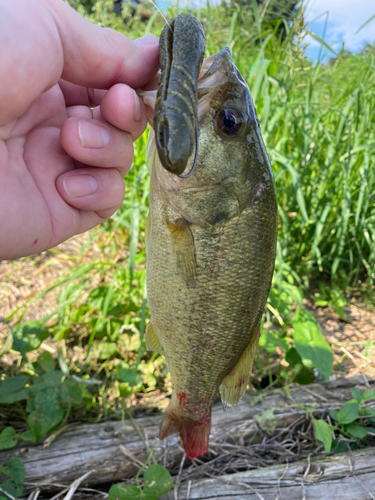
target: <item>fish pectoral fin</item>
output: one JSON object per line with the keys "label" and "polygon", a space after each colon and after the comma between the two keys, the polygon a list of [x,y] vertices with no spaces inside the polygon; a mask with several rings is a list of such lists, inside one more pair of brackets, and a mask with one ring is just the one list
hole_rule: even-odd
{"label": "fish pectoral fin", "polygon": [[187,285],[196,274],[196,260],[194,239],[189,222],[182,218],[180,218],[174,223],[167,221],[168,228],[172,239],[172,245],[177,261],[177,265],[184,280]]}
{"label": "fish pectoral fin", "polygon": [[147,220],[145,230],[145,246],[146,256],[148,253],[149,243],[151,231],[151,216],[150,211],[147,218]]}
{"label": "fish pectoral fin", "polygon": [[250,342],[250,343],[244,351],[236,365],[231,371],[223,380],[220,389],[222,403],[225,410],[236,405],[242,398],[246,391],[248,380],[251,374],[254,359],[258,343],[259,337],[258,333],[254,333]]}
{"label": "fish pectoral fin", "polygon": [[163,355],[163,351],[156,331],[154,323],[152,318],[151,318],[146,328],[145,335],[145,341],[147,350],[154,351],[161,355]]}

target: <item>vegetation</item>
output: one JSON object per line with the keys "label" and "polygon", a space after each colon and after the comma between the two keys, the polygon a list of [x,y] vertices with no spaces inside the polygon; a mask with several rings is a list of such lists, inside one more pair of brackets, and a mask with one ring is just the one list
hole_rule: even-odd
{"label": "vegetation", "polygon": [[[343,317],[347,290],[357,286],[371,299],[375,274],[375,50],[371,45],[355,56],[344,50],[336,54],[321,40],[322,50],[333,54],[328,64],[314,63],[304,56],[307,29],[301,9],[287,19],[262,14],[263,3],[248,2],[243,4],[208,6],[193,11],[203,24],[207,39],[207,56],[217,52],[225,45],[231,46],[234,61],[249,85],[258,113],[264,138],[274,171],[279,203],[279,232],[275,276],[262,327],[258,360],[259,377],[269,377],[270,384],[309,383],[318,374],[324,379],[330,377],[333,365],[332,352],[313,315],[302,307],[303,296],[312,299],[319,306],[332,305]],[[136,404],[137,394],[170,393],[170,382],[164,358],[145,351],[143,338],[148,315],[145,281],[145,255],[143,239],[148,208],[149,180],[145,159],[146,136],[137,141],[133,168],[126,178],[126,192],[123,206],[109,221],[93,230],[83,244],[79,255],[65,255],[66,270],[37,296],[33,296],[5,319],[9,333],[0,349],[0,358],[11,355],[14,363],[2,363],[3,372],[0,376],[0,402],[4,416],[0,425],[0,449],[7,449],[24,440],[38,442],[51,432],[73,421],[95,421],[115,415],[122,417]],[[165,22],[152,6],[142,6],[135,12],[126,4],[120,16],[114,14],[112,0],[68,0],[71,5],[95,23],[112,27],[132,38],[151,32],[159,35]],[[334,424],[315,420],[317,438],[323,442],[327,452],[332,448],[332,432],[360,440],[364,434],[375,431],[369,426],[375,418],[362,403],[372,395],[353,394],[355,399],[331,416]],[[0,487],[15,497],[22,494],[23,473],[18,461],[0,468],[10,479]],[[57,305],[41,320],[23,320],[38,303],[57,292]],[[275,375],[263,361],[278,355],[283,361]],[[144,484],[145,492],[154,481],[150,467]],[[162,470],[155,470],[163,479],[154,488],[170,484]],[[138,495],[120,498],[144,498],[138,482]],[[180,12],[177,8],[166,13],[168,18]],[[50,265],[58,254],[50,252]],[[146,498],[159,498],[148,490]],[[54,347],[49,350],[41,349],[43,343]],[[362,425],[353,424],[360,417]]]}

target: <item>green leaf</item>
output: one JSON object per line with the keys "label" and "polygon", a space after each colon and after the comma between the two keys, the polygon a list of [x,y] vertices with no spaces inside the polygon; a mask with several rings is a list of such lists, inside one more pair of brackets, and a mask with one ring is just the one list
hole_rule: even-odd
{"label": "green leaf", "polygon": [[125,485],[121,483],[112,486],[108,493],[108,500],[144,500],[144,495],[140,489],[132,485]]}
{"label": "green leaf", "polygon": [[144,474],[144,495],[147,500],[158,500],[161,496],[169,491],[173,488],[173,482],[169,471],[160,465],[154,464],[147,469]]}
{"label": "green leaf", "polygon": [[116,378],[122,382],[124,382],[128,383],[130,387],[133,387],[137,385],[142,381],[141,377],[138,373],[137,370],[131,368],[130,369],[128,364],[124,362],[120,362],[115,373],[116,374]]}
{"label": "green leaf", "polygon": [[29,441],[36,444],[39,439],[34,429],[28,429],[28,430],[21,434],[20,437],[21,439],[25,441]]}
{"label": "green leaf", "polygon": [[329,45],[321,38],[310,30],[306,30],[306,34],[307,33],[314,39],[335,55],[337,56],[336,52],[332,49],[330,45]]}
{"label": "green leaf", "polygon": [[64,411],[61,404],[64,403],[63,392],[63,386],[61,382],[62,374],[59,370],[45,374],[41,377],[36,378],[34,385],[30,388],[30,392],[27,410],[30,414],[27,420],[31,429],[33,429],[38,440],[44,435],[61,422],[64,416]]}
{"label": "green leaf", "polygon": [[116,343],[112,342],[100,342],[97,347],[99,351],[99,359],[101,360],[105,360],[109,358],[114,356],[117,352],[117,347]]}
{"label": "green leaf", "polygon": [[375,18],[375,13],[373,16],[369,18],[366,22],[359,27],[355,33],[355,35],[360,31],[369,23]]}
{"label": "green leaf", "polygon": [[285,358],[286,362],[289,363],[290,366],[294,367],[297,365],[302,365],[302,359],[293,346],[292,348],[287,351]]}
{"label": "green leaf", "polygon": [[286,350],[289,348],[289,344],[283,339],[262,328],[261,329],[261,335],[259,341],[259,345],[263,347],[267,352],[272,353],[276,353],[276,347],[280,347],[281,349]]}
{"label": "green leaf", "polygon": [[26,399],[28,393],[28,389],[24,387],[28,380],[26,376],[21,375],[21,376],[12,377],[4,380],[0,387],[0,403],[10,404]]}
{"label": "green leaf", "polygon": [[[370,417],[374,417],[375,415],[375,410],[373,408],[369,407],[365,408],[362,408],[362,410],[363,414]],[[372,420],[374,419],[369,419]]]}
{"label": "green leaf", "polygon": [[350,403],[345,403],[340,409],[337,414],[338,420],[339,423],[343,424],[347,424],[351,423],[357,419],[359,414],[359,406],[357,402],[348,402]]}
{"label": "green leaf", "polygon": [[[354,399],[355,399],[360,405],[364,398],[364,394],[362,392],[355,388],[352,388],[351,391],[352,394]],[[375,394],[375,391],[374,392]]]}
{"label": "green leaf", "polygon": [[364,393],[364,400],[366,401],[375,400],[375,391],[373,390],[366,390]]}
{"label": "green leaf", "polygon": [[308,360],[311,360],[317,370],[323,374],[328,379],[332,372],[333,356],[331,348],[321,332],[320,327],[312,314],[307,311],[298,310],[293,316],[294,341],[296,350],[301,357]]}
{"label": "green leaf", "polygon": [[329,413],[330,417],[335,421],[338,422],[339,418],[338,415],[338,411],[336,410],[330,410]]}
{"label": "green leaf", "polygon": [[10,477],[11,480],[20,486],[23,482],[25,477],[25,469],[23,464],[19,458],[13,458],[9,461],[7,466],[0,466],[0,471],[4,474]]}
{"label": "green leaf", "polygon": [[15,429],[12,427],[7,427],[1,432],[0,437],[0,450],[8,449],[11,448],[17,444],[18,438],[17,440],[17,435]]}
{"label": "green leaf", "polygon": [[11,495],[7,497],[6,496],[6,500],[10,500],[13,497],[14,498],[20,497],[23,493],[24,487],[21,485],[17,485],[14,481],[10,480],[3,483],[1,483],[1,487],[4,493]]}
{"label": "green leaf", "polygon": [[43,341],[49,336],[48,331],[43,322],[35,320],[31,320],[15,327],[12,333],[13,339],[13,349],[19,351],[24,357],[26,353],[34,350],[38,348]]}
{"label": "green leaf", "polygon": [[332,427],[327,423],[323,420],[321,420],[313,419],[316,437],[316,439],[320,441],[324,444],[324,448],[326,452],[327,452],[331,451],[332,443]]}
{"label": "green leaf", "polygon": [[352,425],[354,426],[351,426],[346,429],[350,436],[354,437],[355,438],[361,439],[365,437],[367,432],[365,428],[361,426],[357,425]]}
{"label": "green leaf", "polygon": [[80,404],[83,402],[82,391],[82,384],[79,383],[74,380],[70,379],[66,379],[63,385],[63,387],[68,390],[67,391],[64,399],[71,404]]}
{"label": "green leaf", "polygon": [[310,384],[314,382],[314,375],[313,371],[305,366],[302,366],[297,372],[294,378],[295,382],[302,385],[306,385]]}
{"label": "green leaf", "polygon": [[45,373],[51,372],[55,370],[55,366],[56,364],[55,360],[52,355],[48,352],[43,352],[43,353],[39,355],[36,362]]}

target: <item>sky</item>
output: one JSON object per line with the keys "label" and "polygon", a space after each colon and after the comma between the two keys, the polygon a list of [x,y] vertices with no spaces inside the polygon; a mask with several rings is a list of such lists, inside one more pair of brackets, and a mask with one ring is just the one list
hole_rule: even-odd
{"label": "sky", "polygon": [[[345,42],[345,48],[353,52],[357,52],[367,43],[373,44],[375,40],[375,18],[370,22],[357,34],[354,33],[369,19],[375,14],[375,0],[310,0],[307,9],[305,20],[309,23],[307,28],[322,38],[327,14],[326,14],[316,21],[313,20],[320,15],[328,11],[328,20],[326,32],[324,39],[335,51],[339,51],[343,42]],[[320,44],[312,38],[308,37],[305,42],[310,44],[306,52],[312,59],[317,60],[319,55]]]}

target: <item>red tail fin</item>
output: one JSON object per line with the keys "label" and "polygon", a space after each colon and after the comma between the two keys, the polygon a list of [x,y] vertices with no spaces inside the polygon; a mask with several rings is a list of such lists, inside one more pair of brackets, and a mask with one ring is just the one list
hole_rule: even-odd
{"label": "red tail fin", "polygon": [[180,438],[186,454],[189,458],[194,458],[207,452],[211,423],[211,416],[210,411],[196,421],[190,418],[184,419],[182,415],[180,416],[178,411],[175,411],[174,406],[175,406],[173,398],[166,410],[162,422],[160,432],[160,439],[163,439],[176,432],[180,432]]}

